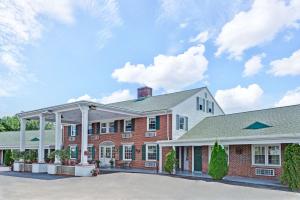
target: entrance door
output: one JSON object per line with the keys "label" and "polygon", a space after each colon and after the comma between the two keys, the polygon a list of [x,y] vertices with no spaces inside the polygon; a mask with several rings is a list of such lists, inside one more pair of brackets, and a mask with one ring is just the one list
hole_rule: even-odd
{"label": "entrance door", "polygon": [[189,170],[189,154],[188,147],[184,147],[184,170]]}
{"label": "entrance door", "polygon": [[202,171],[202,151],[200,146],[195,146],[194,149],[194,171]]}
{"label": "entrance door", "polygon": [[113,155],[114,151],[113,153],[114,146],[100,146],[100,165],[104,167],[107,167],[111,165],[109,161],[113,159]]}

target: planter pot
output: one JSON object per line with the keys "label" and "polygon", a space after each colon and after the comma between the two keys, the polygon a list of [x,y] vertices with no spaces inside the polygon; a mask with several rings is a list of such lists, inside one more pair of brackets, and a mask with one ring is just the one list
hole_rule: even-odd
{"label": "planter pot", "polygon": [[32,164],[25,164],[24,169],[25,172],[32,172]]}
{"label": "planter pot", "polygon": [[87,177],[92,176],[91,170],[92,171],[94,168],[95,170],[95,165],[76,165],[75,168],[75,176]]}
{"label": "planter pot", "polygon": [[47,171],[47,164],[45,163],[33,163],[32,166],[32,173],[46,173]]}
{"label": "planter pot", "polygon": [[59,170],[60,174],[67,175],[75,176],[75,166],[71,166],[63,165],[58,167],[58,172]]}
{"label": "planter pot", "polygon": [[47,173],[50,174],[55,175],[53,174],[58,174],[58,167],[62,165],[58,164],[48,164],[47,167]]}
{"label": "planter pot", "polygon": [[24,171],[24,163],[23,162],[19,162],[15,161],[13,164],[13,171],[19,172]]}

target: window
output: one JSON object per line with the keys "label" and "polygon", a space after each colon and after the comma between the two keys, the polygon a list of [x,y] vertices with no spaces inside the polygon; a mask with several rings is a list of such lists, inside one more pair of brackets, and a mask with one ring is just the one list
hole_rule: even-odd
{"label": "window", "polygon": [[101,123],[101,133],[107,133],[107,124],[105,123]]}
{"label": "window", "polygon": [[132,130],[132,124],[131,120],[124,120],[125,124],[124,122],[125,130],[125,132],[131,132]]}
{"label": "window", "polygon": [[109,133],[113,133],[115,131],[114,128],[114,122],[109,122]]}
{"label": "window", "polygon": [[89,123],[88,126],[88,134],[93,134],[93,132],[92,123]]}
{"label": "window", "polygon": [[113,146],[112,149],[112,158],[115,158],[116,150],[115,151],[115,146]]}
{"label": "window", "polygon": [[105,158],[111,158],[111,154],[112,156],[111,151],[111,147],[106,147],[105,156]]}
{"label": "window", "polygon": [[185,128],[185,117],[180,116],[179,119],[179,128],[180,130],[184,130]]}
{"label": "window", "polygon": [[280,145],[253,145],[252,148],[252,164],[254,165],[273,166],[280,166],[281,164],[281,149]]}
{"label": "window", "polygon": [[73,124],[71,126],[71,132],[70,136],[74,137],[75,135],[76,137],[76,126],[77,125]]}
{"label": "window", "polygon": [[88,154],[88,159],[89,161],[93,160],[93,147],[94,146],[90,145],[88,147],[89,156]]}
{"label": "window", "polygon": [[70,146],[70,159],[77,159],[77,147],[75,146]]}
{"label": "window", "polygon": [[153,144],[149,145],[151,144],[145,146],[147,147],[146,152],[147,150],[146,154],[147,156],[146,160],[156,160],[157,158],[157,145]]}
{"label": "window", "polygon": [[124,146],[123,153],[124,155],[123,156],[124,160],[132,160],[132,145],[124,145],[123,148]]}
{"label": "window", "polygon": [[156,129],[156,117],[148,117],[148,131],[155,131]]}
{"label": "window", "polygon": [[[221,146],[224,148],[224,149],[227,155],[227,160],[229,165],[229,146],[227,145],[222,146],[224,145]],[[209,162],[210,160],[213,149],[214,146],[210,146],[209,151]]]}
{"label": "window", "polygon": [[104,147],[102,145],[100,148],[100,158],[104,158]]}
{"label": "window", "polygon": [[214,102],[208,101],[207,99],[207,111],[208,113],[212,113],[213,115],[214,111]]}

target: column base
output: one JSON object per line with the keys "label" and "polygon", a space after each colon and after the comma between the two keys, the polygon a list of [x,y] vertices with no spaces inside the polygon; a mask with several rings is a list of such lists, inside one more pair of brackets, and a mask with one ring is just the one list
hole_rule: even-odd
{"label": "column base", "polygon": [[47,171],[47,163],[33,163],[32,166],[32,173],[46,173]]}
{"label": "column base", "polygon": [[76,165],[75,168],[75,176],[87,177],[92,176],[92,172],[91,172],[94,168],[95,170],[95,165],[92,165],[87,164],[83,165]]}
{"label": "column base", "polygon": [[57,174],[57,170],[60,165],[61,167],[61,164],[57,164],[53,163],[55,164],[48,164],[47,167],[47,173],[50,174],[54,175]]}

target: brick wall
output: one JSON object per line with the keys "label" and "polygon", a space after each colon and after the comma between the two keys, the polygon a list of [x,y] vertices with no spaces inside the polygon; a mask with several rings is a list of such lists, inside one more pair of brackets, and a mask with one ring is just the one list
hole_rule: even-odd
{"label": "brick wall", "polygon": [[[115,157],[117,166],[120,163],[119,158],[119,149],[120,145],[128,143],[133,143],[135,146],[135,160],[132,161],[132,167],[137,168],[144,168],[145,162],[142,158],[142,145],[146,142],[155,142],[161,140],[168,140],[167,131],[167,115],[160,115],[160,129],[156,131],[156,137],[145,137],[145,132],[147,132],[147,117],[135,118],[135,127],[132,133],[132,138],[123,139],[120,131],[120,122],[118,122],[118,132],[114,133],[102,134],[96,134],[96,129],[97,123],[93,124],[94,129],[94,134],[88,136],[88,144],[93,144],[95,148],[95,156],[94,160],[99,160],[99,147],[100,143],[107,141],[112,141],[115,145],[116,150]],[[81,162],[80,161],[81,145],[81,125],[77,125],[78,133],[76,137],[75,141],[71,142],[69,139],[67,131],[67,126],[64,127],[64,146],[67,147],[71,144],[77,144],[79,152],[78,153],[78,160],[69,162],[73,164]],[[169,135],[171,140],[172,134],[172,116],[173,115],[169,114]]]}

